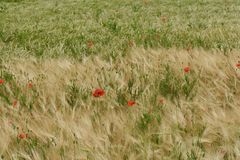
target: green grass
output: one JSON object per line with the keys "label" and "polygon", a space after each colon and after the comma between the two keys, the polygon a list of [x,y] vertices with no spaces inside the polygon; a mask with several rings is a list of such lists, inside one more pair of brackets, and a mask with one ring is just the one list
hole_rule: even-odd
{"label": "green grass", "polygon": [[[207,0],[180,0],[182,1],[173,0],[169,1],[165,0],[124,0],[120,1],[116,0],[107,0],[103,1],[93,0],[54,0],[50,1],[40,0],[0,0],[0,54],[5,56],[14,55],[22,56],[51,57],[70,57],[81,60],[85,56],[96,54],[102,56],[108,60],[111,58],[116,59],[119,55],[123,56],[129,53],[134,44],[138,47],[142,46],[146,48],[170,48],[174,47],[181,48],[191,48],[218,49],[224,52],[228,52],[235,48],[240,48],[240,43],[239,39],[240,33],[239,25],[240,5],[240,1],[232,0]],[[93,47],[88,47],[88,41],[93,42]],[[164,21],[163,17],[168,17]]]}

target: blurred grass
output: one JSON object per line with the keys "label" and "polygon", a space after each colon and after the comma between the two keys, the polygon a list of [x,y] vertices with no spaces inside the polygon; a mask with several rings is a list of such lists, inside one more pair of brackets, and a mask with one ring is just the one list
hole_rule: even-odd
{"label": "blurred grass", "polygon": [[[239,93],[240,76],[238,67],[240,46],[239,37],[240,33],[239,24],[240,1],[234,0],[108,0],[101,1],[97,0],[0,0],[0,79],[5,81],[0,87],[0,127],[0,159],[20,158],[25,159],[153,159],[213,159],[217,157],[224,159],[239,159],[239,112]],[[99,98],[92,97],[92,90],[101,87],[106,91],[105,97]],[[23,133],[29,134],[29,138],[20,140],[18,135]],[[133,107],[127,107],[128,101],[137,102]],[[189,73],[184,73],[184,68],[188,66],[192,69]],[[235,49],[227,56],[223,54]],[[79,64],[71,59],[83,61]],[[29,83],[34,86],[29,88]],[[105,61],[114,60],[109,63]]]}
{"label": "blurred grass", "polygon": [[[100,1],[94,0],[54,0],[50,1],[42,0],[0,0],[0,52],[1,56],[17,55],[20,56],[52,57],[70,57],[81,60],[83,57],[95,54],[101,55],[108,60],[116,58],[128,54],[132,47],[159,48],[203,48],[207,50],[218,49],[226,53],[235,48],[239,50],[240,46],[239,37],[240,33],[239,24],[240,1],[230,0],[210,0],[206,1],[200,0],[180,0],[182,1],[173,0],[169,1],[165,0],[121,0],[123,1],[111,0]],[[93,45],[91,47],[87,46],[90,41]]]}
{"label": "blurred grass", "polygon": [[[29,159],[38,160],[42,159],[57,160],[61,159],[88,160],[103,160],[107,159],[120,160],[157,160],[161,159],[168,160],[212,160],[216,159],[236,160],[240,159],[240,146],[239,131],[240,121],[239,117],[240,111],[240,70],[237,66],[240,52],[234,51],[227,56],[218,52],[208,52],[197,49],[190,51],[175,49],[152,50],[136,49],[126,56],[111,63],[107,62],[96,56],[85,58],[81,64],[65,58],[40,60],[36,58],[14,58],[10,62],[3,61],[0,70],[0,79],[6,81],[0,85],[0,127],[0,158],[5,159]],[[98,88],[104,89],[105,93],[102,97],[95,97],[91,94]],[[28,138],[20,139],[18,135],[23,133],[28,134]],[[186,73],[183,68],[190,66],[190,71]],[[137,102],[132,106],[128,106],[128,101]],[[28,87],[30,82],[33,87]]]}

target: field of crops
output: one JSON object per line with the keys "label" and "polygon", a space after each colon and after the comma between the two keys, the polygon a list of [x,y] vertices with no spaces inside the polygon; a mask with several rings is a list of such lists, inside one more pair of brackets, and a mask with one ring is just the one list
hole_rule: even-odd
{"label": "field of crops", "polygon": [[0,160],[236,160],[240,159],[240,27],[240,1],[234,0],[58,0],[0,0]]}

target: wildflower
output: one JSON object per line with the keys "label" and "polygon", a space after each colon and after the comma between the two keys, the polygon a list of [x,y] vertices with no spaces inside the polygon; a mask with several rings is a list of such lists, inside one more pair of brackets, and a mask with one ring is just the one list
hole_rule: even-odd
{"label": "wildflower", "polygon": [[105,93],[106,92],[102,89],[96,89],[93,93],[92,95],[95,97],[100,97],[104,95]]}
{"label": "wildflower", "polygon": [[240,63],[238,63],[237,62],[236,67],[240,69]]}
{"label": "wildflower", "polygon": [[185,74],[186,73],[190,72],[190,67],[185,67],[184,70]]}
{"label": "wildflower", "polygon": [[0,79],[0,85],[4,83],[5,81],[2,79]]}
{"label": "wildflower", "polygon": [[28,134],[20,133],[19,135],[18,133],[18,138],[21,139],[28,138]]}
{"label": "wildflower", "polygon": [[136,104],[136,102],[131,100],[129,101],[128,102],[128,106],[130,107]]}
{"label": "wildflower", "polygon": [[160,99],[159,101],[162,106],[164,103],[164,99]]}
{"label": "wildflower", "polygon": [[30,81],[27,85],[28,88],[32,88],[33,86],[33,85]]}
{"label": "wildflower", "polygon": [[17,105],[17,101],[16,99],[13,103],[13,107],[16,107]]}
{"label": "wildflower", "polygon": [[93,43],[92,41],[88,41],[87,44],[88,48],[92,48],[94,44]]}

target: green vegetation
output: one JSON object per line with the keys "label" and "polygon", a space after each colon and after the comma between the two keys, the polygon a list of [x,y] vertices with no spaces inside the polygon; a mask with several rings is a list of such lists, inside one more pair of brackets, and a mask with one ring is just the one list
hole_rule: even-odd
{"label": "green vegetation", "polygon": [[96,54],[108,59],[126,55],[130,51],[133,46],[149,48],[169,48],[173,47],[182,48],[193,48],[218,49],[222,51],[227,52],[235,48],[240,48],[240,43],[239,39],[240,33],[239,25],[240,5],[240,1],[230,0],[210,0],[206,1],[202,0],[173,0],[169,1],[163,0],[124,0],[120,1],[116,0],[107,0],[103,1],[93,0],[55,0],[51,1],[37,0],[0,0],[0,51],[1,55],[16,55],[25,57],[30,55],[40,57],[59,57],[66,56],[81,60],[85,56]]}
{"label": "green vegetation", "polygon": [[240,39],[240,1],[234,0],[0,0],[0,160],[16,159],[27,160],[137,160],[233,160],[240,159],[240,106]]}

